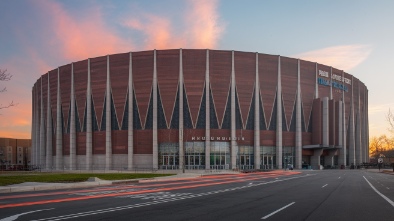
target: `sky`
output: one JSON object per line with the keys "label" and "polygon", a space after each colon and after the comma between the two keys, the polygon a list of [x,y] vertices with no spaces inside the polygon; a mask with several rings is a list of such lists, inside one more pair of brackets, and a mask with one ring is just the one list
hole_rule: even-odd
{"label": "sky", "polygon": [[124,1],[94,0],[69,0],[65,1],[45,0],[1,0],[0,5],[0,68],[13,75],[11,81],[0,82],[0,89],[6,87],[7,91],[0,94],[0,105],[6,105],[12,101],[19,104],[11,108],[0,109],[0,137],[31,138],[32,87],[40,76],[60,66],[81,60],[110,54],[157,49],[188,48],[195,48],[257,52],[302,59],[331,66],[349,73],[364,82],[369,91],[369,129],[370,137],[389,134],[386,116],[390,108],[394,110],[393,84],[394,80],[394,27],[394,0],[321,0],[317,1],[303,0],[243,0],[130,0]]}

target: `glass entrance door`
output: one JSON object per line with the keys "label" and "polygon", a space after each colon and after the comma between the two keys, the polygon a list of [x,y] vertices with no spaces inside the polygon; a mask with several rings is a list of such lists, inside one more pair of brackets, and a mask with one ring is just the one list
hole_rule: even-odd
{"label": "glass entrance door", "polygon": [[229,169],[230,159],[230,144],[227,142],[211,142],[210,164],[210,168],[213,169],[218,170]]}
{"label": "glass entrance door", "polygon": [[176,156],[174,155],[162,155],[162,160],[163,164],[161,166],[162,169],[178,169],[177,160]]}
{"label": "glass entrance door", "polygon": [[205,169],[205,143],[203,142],[187,142],[183,145],[185,145],[185,168],[188,169]]}
{"label": "glass entrance door", "polygon": [[251,146],[239,146],[239,152],[238,156],[239,158],[238,167],[242,170],[247,170],[254,169],[254,156],[253,147]]}
{"label": "glass entrance door", "polygon": [[178,144],[174,143],[160,143],[159,146],[158,161],[159,159],[159,168],[162,169],[167,169],[171,170],[175,169],[179,169],[179,151]]}
{"label": "glass entrance door", "polygon": [[272,155],[267,155],[267,154],[262,156],[262,169],[274,169],[274,156]]}

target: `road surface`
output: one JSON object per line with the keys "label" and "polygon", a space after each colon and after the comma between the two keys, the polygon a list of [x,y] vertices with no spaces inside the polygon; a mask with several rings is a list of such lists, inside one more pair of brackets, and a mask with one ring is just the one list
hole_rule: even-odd
{"label": "road surface", "polygon": [[258,173],[205,176],[186,180],[146,181],[138,184],[109,186],[84,189],[75,189],[51,191],[15,193],[0,194],[0,221],[25,220],[137,220],[199,220],[293,220],[327,221],[336,220],[365,220],[394,221],[394,176],[386,174],[369,172],[362,170],[324,170],[322,171],[278,171]]}

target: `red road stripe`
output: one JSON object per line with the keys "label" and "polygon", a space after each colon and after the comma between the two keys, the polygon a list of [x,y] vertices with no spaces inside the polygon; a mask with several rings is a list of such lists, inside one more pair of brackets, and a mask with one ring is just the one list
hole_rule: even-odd
{"label": "red road stripe", "polygon": [[[49,200],[36,201],[32,202],[27,202],[12,204],[0,205],[0,209],[3,208],[26,206],[46,204],[53,203],[68,202],[72,201],[85,200],[99,198],[112,197],[116,196],[129,195],[135,195],[145,193],[159,192],[166,191],[195,188],[200,187],[231,183],[242,182],[246,181],[259,179],[259,177],[254,177],[242,179],[243,180],[236,180],[217,182],[211,183],[207,183],[191,185],[182,186],[174,187],[161,188],[153,190],[142,190],[137,192],[115,193],[99,195],[78,197],[68,198]],[[300,172],[294,172],[290,173],[285,174],[290,175],[297,174]]]}
{"label": "red road stripe", "polygon": [[[279,172],[263,172],[250,174],[218,175],[212,175],[189,179],[187,180],[191,180],[193,181],[183,182],[163,184],[154,184],[142,186],[136,186],[132,188],[146,188],[167,185],[185,184],[187,183],[204,182],[209,181],[216,178],[220,180],[229,180],[233,178],[231,177],[248,176],[254,176],[259,175],[259,177],[264,178],[273,176],[284,173],[281,171],[277,171]],[[0,197],[0,200],[9,199],[15,199],[32,197],[47,196],[67,194],[78,193],[85,193],[101,191],[112,190],[118,190],[127,189],[131,186],[123,186],[121,187],[116,187],[102,188],[98,190],[95,189],[91,190],[66,191],[46,193],[25,194],[21,195],[15,195]],[[163,182],[167,182],[170,180],[154,180],[156,181],[142,182],[140,183],[148,183],[153,182],[151,183]],[[202,179],[206,180],[204,181],[200,180]]]}

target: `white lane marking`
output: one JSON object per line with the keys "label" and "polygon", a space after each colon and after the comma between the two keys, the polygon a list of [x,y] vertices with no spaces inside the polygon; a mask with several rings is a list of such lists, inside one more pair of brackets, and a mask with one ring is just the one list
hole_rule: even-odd
{"label": "white lane marking", "polygon": [[[257,186],[270,184],[284,181],[306,177],[306,175],[302,176],[289,177],[282,180],[278,180],[268,181],[263,183],[259,183],[251,185],[231,188],[231,189],[220,190],[203,193],[186,195],[182,197],[160,200],[156,200],[151,202],[147,202],[130,205],[115,207],[97,210],[83,212],[71,214],[56,216],[57,217],[42,218],[35,221],[49,221],[64,220],[74,218],[83,217],[100,214],[130,209],[141,207],[154,205],[162,203],[170,202],[198,197],[206,196],[214,194],[232,191],[238,190],[244,188],[248,188]],[[128,197],[126,196],[120,196],[123,197]],[[314,176],[315,174],[311,175]]]}
{"label": "white lane marking", "polygon": [[391,188],[387,187],[385,188],[389,189]]}
{"label": "white lane marking", "polygon": [[337,178],[340,179],[342,177]]}
{"label": "white lane marking", "polygon": [[51,209],[46,209],[31,211],[23,213],[18,214],[8,217],[1,219],[0,221],[13,221],[19,218],[19,216],[20,216],[32,213],[42,211],[55,209],[53,208],[49,208]]}
{"label": "white lane marking", "polygon": [[364,178],[374,191],[384,199],[390,204],[394,207],[394,202],[392,201],[387,197],[378,191],[365,177],[366,176],[363,176]]}
{"label": "white lane marking", "polygon": [[322,186],[322,188],[326,187],[328,184],[326,184]]}
{"label": "white lane marking", "polygon": [[271,213],[261,218],[262,219],[266,219],[275,214],[281,211],[294,204],[296,202],[293,202],[289,204]]}

